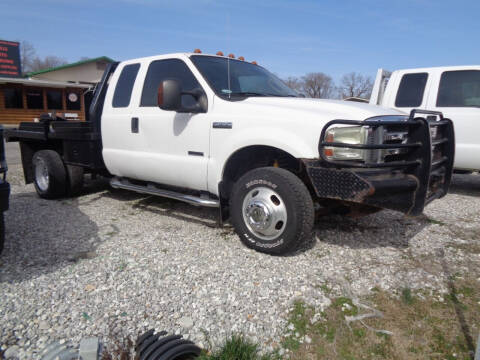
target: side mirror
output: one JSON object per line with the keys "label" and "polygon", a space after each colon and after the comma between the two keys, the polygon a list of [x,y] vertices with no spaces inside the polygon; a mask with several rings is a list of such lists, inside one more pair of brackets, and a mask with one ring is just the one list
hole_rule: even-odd
{"label": "side mirror", "polygon": [[[175,111],[181,113],[203,113],[207,112],[208,106],[208,101],[205,92],[201,89],[195,89],[191,91],[186,91],[182,92],[180,83],[176,80],[164,80],[160,85],[158,89],[158,105],[162,110]],[[184,107],[182,104],[182,95],[187,95],[192,96],[195,100],[195,104],[192,106]]]}
{"label": "side mirror", "polygon": [[158,89],[158,106],[163,110],[174,111],[178,111],[181,107],[181,87],[179,82],[175,80],[164,80],[160,85]]}

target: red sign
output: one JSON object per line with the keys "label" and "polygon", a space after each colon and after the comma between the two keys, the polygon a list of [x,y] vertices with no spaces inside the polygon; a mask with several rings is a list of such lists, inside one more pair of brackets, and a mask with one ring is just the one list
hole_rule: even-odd
{"label": "red sign", "polygon": [[20,46],[19,42],[15,42],[0,40],[0,77],[22,77],[21,69],[19,45]]}

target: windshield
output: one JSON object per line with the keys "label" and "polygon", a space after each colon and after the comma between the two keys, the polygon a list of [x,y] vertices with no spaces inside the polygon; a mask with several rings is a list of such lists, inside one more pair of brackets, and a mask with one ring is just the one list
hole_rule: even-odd
{"label": "windshield", "polygon": [[269,96],[292,97],[298,97],[297,93],[286,85],[278,78],[262,67],[243,61],[220,57],[195,55],[190,58],[216,93],[218,95],[224,98],[233,98],[255,96]]}

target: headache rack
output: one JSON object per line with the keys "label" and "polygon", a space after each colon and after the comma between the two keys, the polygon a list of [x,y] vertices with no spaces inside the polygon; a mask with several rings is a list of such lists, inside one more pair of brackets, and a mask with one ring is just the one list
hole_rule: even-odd
{"label": "headache rack", "polygon": [[[322,130],[319,145],[319,150],[322,166],[337,168],[348,168],[362,172],[377,169],[396,171],[415,176],[419,184],[417,195],[418,207],[422,207],[435,199],[445,195],[449,187],[452,173],[455,147],[454,132],[452,121],[443,117],[442,112],[413,109],[408,118],[398,120],[385,117],[373,118],[362,121],[346,120],[335,120],[328,122]],[[336,124],[368,127],[372,135],[366,144],[351,144],[325,141],[325,136],[328,129]],[[325,153],[325,148],[341,148],[360,149],[365,151],[364,161],[352,160],[332,160]],[[416,116],[422,113],[426,118]]]}

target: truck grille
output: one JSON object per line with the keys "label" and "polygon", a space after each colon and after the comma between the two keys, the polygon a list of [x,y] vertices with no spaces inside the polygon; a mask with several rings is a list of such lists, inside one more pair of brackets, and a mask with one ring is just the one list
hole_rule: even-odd
{"label": "truck grille", "polygon": [[[419,180],[419,186],[420,196],[424,205],[433,200],[444,195],[447,191],[450,183],[452,171],[455,145],[453,127],[451,120],[443,118],[442,114],[438,112],[419,110],[412,110],[410,117],[401,119],[397,117],[380,117],[368,119],[364,121],[342,120],[334,120],[328,123],[322,131],[319,152],[324,166],[333,167],[367,169],[388,168],[392,171],[400,170],[405,174],[411,174]],[[364,126],[369,128],[367,144],[349,144],[324,142],[325,134],[329,127],[336,124]],[[324,154],[324,147],[336,147],[364,149],[364,161],[343,160],[339,161],[328,159]],[[428,120],[422,117],[417,117],[416,114],[422,114],[429,115]]]}

